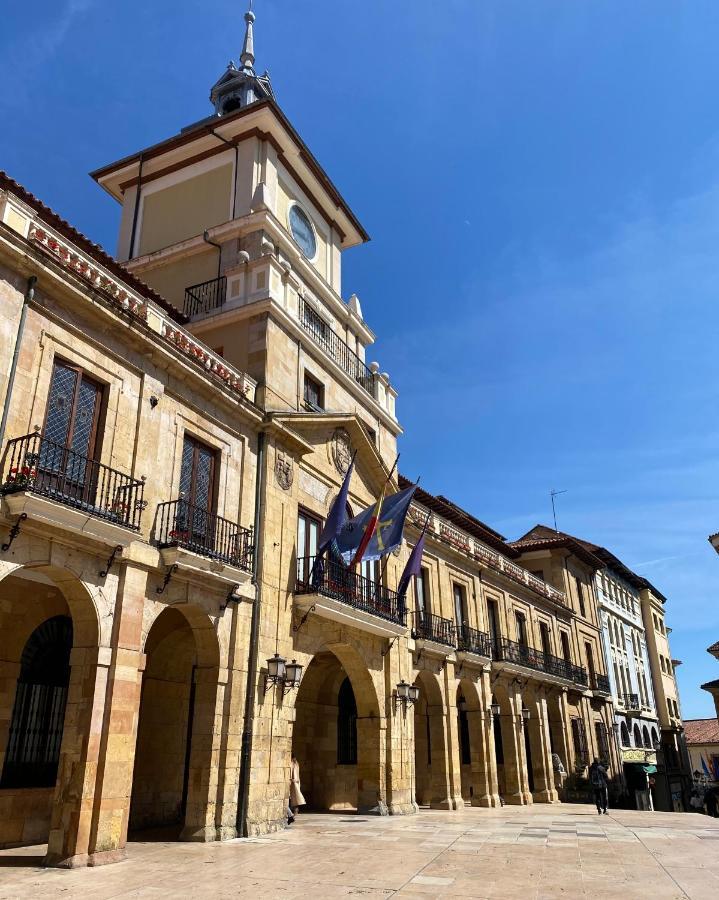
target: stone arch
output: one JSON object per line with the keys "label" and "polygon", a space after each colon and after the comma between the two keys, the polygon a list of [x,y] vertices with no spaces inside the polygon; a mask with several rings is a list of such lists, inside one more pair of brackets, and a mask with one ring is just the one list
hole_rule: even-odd
{"label": "stone arch", "polygon": [[[309,809],[321,811],[343,810],[382,814],[386,811],[381,745],[380,706],[377,692],[371,675],[356,649],[345,643],[327,643],[312,657],[305,670],[294,700],[295,718],[292,735],[292,751],[299,764],[302,791]],[[354,721],[346,721],[353,702],[355,711]],[[354,753],[347,753],[346,739],[354,743]]]}
{"label": "stone arch", "polygon": [[633,729],[633,734],[634,746],[638,748],[642,748],[642,737],[639,726],[636,722]]}
{"label": "stone arch", "polygon": [[657,729],[655,726],[652,726],[651,731],[651,735],[652,747],[655,747],[659,742],[659,737]]}
{"label": "stone arch", "polygon": [[523,704],[529,712],[529,718],[523,721],[523,728],[529,789],[535,802],[554,802],[559,798],[555,783],[554,768],[552,760],[553,744],[549,714],[549,706],[546,692],[538,687],[533,690],[526,690],[523,696]]}
{"label": "stone arch", "polygon": [[492,704],[499,704],[499,715],[494,718],[495,751],[499,792],[507,803],[521,804],[525,801],[524,788],[526,777],[524,756],[519,740],[517,717],[514,699],[509,690],[502,682],[498,680],[493,687]]}
{"label": "stone arch", "polygon": [[450,789],[449,756],[444,697],[437,677],[426,670],[420,670],[414,683],[419,689],[419,697],[414,706],[415,784],[415,801],[420,806],[429,806],[435,808],[451,808]]}
{"label": "stone arch", "polygon": [[5,828],[5,841],[15,844],[49,842],[46,862],[50,864],[87,853],[95,783],[94,777],[99,741],[91,739],[94,730],[98,739],[102,721],[95,708],[103,700],[96,692],[100,635],[100,624],[93,586],[83,583],[70,565],[66,568],[38,559],[38,546],[31,547],[29,541],[20,541],[11,562],[5,561],[0,570],[0,771],[3,767],[15,702],[19,697],[19,680],[23,650],[32,634],[47,621],[57,617],[67,617],[71,620],[72,646],[69,656],[70,669],[60,738],[58,734],[59,754],[54,784],[36,788],[26,785],[17,789],[3,790],[3,799],[12,806],[17,835]]}
{"label": "stone arch", "polygon": [[457,684],[457,728],[459,747],[460,776],[461,796],[466,804],[479,805],[483,801],[488,802],[488,784],[489,772],[487,756],[487,743],[485,735],[485,712],[477,686],[470,678],[461,678]]}
{"label": "stone arch", "polygon": [[143,674],[128,828],[135,832],[149,828],[167,828],[169,836],[192,840],[213,840],[216,836],[213,798],[217,790],[218,768],[214,751],[217,740],[216,719],[223,699],[219,681],[220,665],[220,647],[212,621],[201,609],[189,604],[165,607],[153,620],[144,638],[145,667]]}
{"label": "stone arch", "polygon": [[643,746],[646,748],[651,748],[651,743],[649,731],[647,725],[643,725],[642,732]]}

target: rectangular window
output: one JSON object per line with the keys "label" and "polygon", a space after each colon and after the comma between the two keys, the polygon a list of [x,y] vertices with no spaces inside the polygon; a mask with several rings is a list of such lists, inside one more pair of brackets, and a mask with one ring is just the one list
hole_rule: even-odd
{"label": "rectangular window", "polygon": [[487,600],[487,608],[490,640],[491,640],[495,658],[499,658],[499,653],[501,646],[501,632],[499,624],[499,615],[496,601],[492,600]]}
{"label": "rectangular window", "polygon": [[577,576],[576,581],[576,585],[577,593],[579,604],[580,612],[582,617],[586,618],[586,608],[585,601],[584,586],[581,580]]}
{"label": "rectangular window", "polygon": [[94,502],[96,475],[92,462],[98,459],[100,448],[100,425],[103,408],[104,388],[80,368],[56,359],[53,366],[38,466],[39,479],[62,493],[90,503]]}
{"label": "rectangular window", "polygon": [[180,481],[180,490],[181,498],[196,509],[209,513],[214,509],[214,488],[216,451],[190,435],[184,434]]}
{"label": "rectangular window", "polygon": [[566,661],[571,663],[571,654],[569,637],[568,633],[564,631],[560,631],[560,635],[562,650],[563,657]]}
{"label": "rectangular window", "polygon": [[572,736],[576,759],[579,764],[587,766],[588,762],[588,754],[585,725],[584,720],[579,718],[571,718],[571,724]]}
{"label": "rectangular window", "polygon": [[466,596],[464,587],[455,583],[453,586],[454,608],[456,624],[459,626],[466,624]]}
{"label": "rectangular window", "polygon": [[424,567],[422,567],[419,574],[415,579],[416,612],[418,620],[422,621],[429,610],[429,571]]}
{"label": "rectangular window", "polygon": [[298,580],[303,582],[308,580],[318,548],[318,541],[322,525],[321,519],[301,509],[298,514],[297,539]]}
{"label": "rectangular window", "polygon": [[320,383],[307,373],[305,373],[304,380],[304,402],[310,409],[318,411],[324,410],[324,388]]}
{"label": "rectangular window", "polygon": [[599,758],[601,763],[607,768],[609,764],[609,745],[607,728],[604,722],[595,722],[595,732]]}
{"label": "rectangular window", "polygon": [[541,646],[542,651],[547,655],[552,655],[552,648],[549,627],[544,621],[539,623]]}
{"label": "rectangular window", "polygon": [[585,655],[587,667],[589,675],[589,682],[592,687],[594,687],[596,683],[594,662],[592,646],[589,642],[585,642]]}
{"label": "rectangular window", "polygon": [[524,614],[519,611],[515,612],[516,626],[516,639],[519,644],[525,647],[528,646],[526,622],[526,618]]}

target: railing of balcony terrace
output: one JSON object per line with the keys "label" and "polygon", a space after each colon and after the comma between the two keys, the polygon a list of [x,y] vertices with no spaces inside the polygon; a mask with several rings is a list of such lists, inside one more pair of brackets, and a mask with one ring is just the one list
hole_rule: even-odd
{"label": "railing of balcony terrace", "polygon": [[457,625],[456,630],[457,650],[468,652],[481,656],[491,658],[492,654],[492,648],[490,635],[472,628],[466,625]]}
{"label": "railing of balcony terrace", "polygon": [[624,705],[627,709],[631,710],[640,711],[640,704],[638,695],[634,693],[624,693],[623,696]]}
{"label": "railing of balcony terrace", "polygon": [[386,588],[378,583],[361,575],[337,561],[310,556],[298,558],[295,594],[318,594],[340,601],[349,606],[401,625],[406,625],[406,607],[403,599],[396,592]]}
{"label": "railing of balcony terrace", "polygon": [[227,281],[226,276],[220,276],[213,279],[189,287],[185,289],[184,311],[185,315],[190,317],[216,309],[222,306],[225,302]]}
{"label": "railing of balcony terrace", "polygon": [[135,531],[139,530],[142,511],[146,505],[143,498],[144,482],[100,463],[46,438],[37,432],[8,441],[2,462],[2,475],[0,479],[0,494],[9,494],[27,491]]}
{"label": "railing of balcony terrace", "polygon": [[181,499],[158,504],[155,543],[161,548],[178,547],[238,568],[248,572],[252,571],[254,552],[254,538],[252,529],[245,528]]}
{"label": "railing of balcony terrace", "polygon": [[534,669],[564,679],[584,684],[587,679],[586,670],[556,656],[507,639],[502,639],[501,646],[497,648],[501,660]]}
{"label": "railing of balcony terrace", "polygon": [[589,687],[589,674],[585,668],[581,666],[577,666],[573,664],[569,664],[570,678],[574,683],[585,687]]}
{"label": "railing of balcony terrace", "polygon": [[595,673],[593,679],[592,688],[600,693],[609,694],[611,693],[610,680],[608,675],[597,673]]}
{"label": "railing of balcony terrace", "polygon": [[373,394],[373,378],[370,369],[349,346],[330,326],[304,299],[299,297],[299,319],[303,327],[313,338],[338,364],[347,374],[361,385],[369,394]]}
{"label": "railing of balcony terrace", "polygon": [[455,643],[455,635],[453,621],[426,612],[421,614],[415,614],[413,629],[413,637],[416,639],[422,639],[439,643],[454,647]]}

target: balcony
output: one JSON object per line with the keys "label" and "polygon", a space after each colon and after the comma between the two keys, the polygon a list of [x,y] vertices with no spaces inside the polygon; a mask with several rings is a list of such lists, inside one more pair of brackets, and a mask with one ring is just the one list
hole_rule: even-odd
{"label": "balcony", "polygon": [[551,680],[567,682],[581,686],[586,686],[588,682],[588,677],[585,669],[553,655],[507,639],[502,639],[501,644],[497,649],[497,660],[502,663],[502,668],[509,668],[510,671],[518,669],[530,669],[540,673]]}
{"label": "balcony", "polygon": [[114,545],[128,546],[136,538],[144,506],[144,481],[135,479],[48,439],[36,432],[8,442],[3,458],[0,494],[4,495],[6,508],[12,517],[22,515]]}
{"label": "balcony", "polygon": [[313,339],[337,364],[342,370],[361,385],[369,394],[373,396],[373,377],[371,371],[359,357],[340,337],[319,314],[300,297],[299,302],[299,321],[303,328]]}
{"label": "balcony", "polygon": [[606,695],[611,695],[611,688],[609,676],[597,673],[592,676],[591,682],[591,686],[595,693],[600,693]]}
{"label": "balcony", "polygon": [[227,278],[223,275],[211,280],[194,285],[185,289],[184,312],[186,316],[191,317],[208,313],[221,307],[225,302],[227,290]]}
{"label": "balcony", "polygon": [[633,693],[624,693],[621,697],[625,710],[626,714],[630,716],[634,716],[639,715],[641,711],[641,707],[638,694]]}
{"label": "balcony", "polygon": [[295,606],[302,612],[312,611],[319,616],[372,633],[388,637],[404,634],[406,630],[406,608],[403,600],[393,591],[370,579],[364,577],[336,561],[311,556],[298,558],[295,591]]}
{"label": "balcony", "polygon": [[489,634],[477,630],[465,625],[457,625],[456,630],[457,656],[462,661],[485,663],[490,662],[492,655],[492,646]]}
{"label": "balcony", "polygon": [[254,538],[252,529],[248,529],[181,499],[158,504],[155,528],[155,543],[160,548],[164,564],[168,566],[177,565],[185,570],[199,574],[211,573],[223,581],[240,585],[249,582],[253,570],[254,552]]}
{"label": "balcony", "polygon": [[443,656],[448,656],[455,648],[455,636],[454,625],[452,621],[430,613],[423,612],[415,614],[414,624],[412,634],[417,649],[437,653]]}

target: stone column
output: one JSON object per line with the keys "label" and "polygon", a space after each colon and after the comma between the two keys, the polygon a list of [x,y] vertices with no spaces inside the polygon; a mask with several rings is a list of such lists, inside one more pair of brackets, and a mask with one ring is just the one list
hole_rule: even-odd
{"label": "stone column", "polygon": [[358,792],[358,812],[367,814],[388,815],[387,805],[384,774],[385,768],[383,764],[385,757],[384,748],[387,729],[385,717],[369,717],[357,718],[358,763],[357,768]]}
{"label": "stone column", "polygon": [[461,762],[459,742],[458,713],[456,704],[457,690],[457,683],[454,679],[450,681],[446,665],[443,684],[446,699],[445,706],[445,723],[447,752],[448,800],[448,809],[464,809],[464,800],[462,796],[461,773]]}
{"label": "stone column", "polygon": [[480,786],[479,796],[472,799],[472,805],[487,807],[500,807],[501,803],[499,798],[493,718],[489,712],[492,696],[490,682],[490,668],[482,671],[478,685],[480,701],[480,709],[477,718],[480,733],[479,737],[477,765],[478,779]]}
{"label": "stone column", "polygon": [[527,783],[525,754],[521,720],[521,697],[515,684],[508,687],[508,712],[501,712],[502,734],[504,753],[504,765],[506,792],[505,800],[508,804],[521,805],[526,804],[530,796]]}

